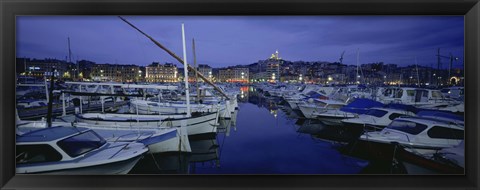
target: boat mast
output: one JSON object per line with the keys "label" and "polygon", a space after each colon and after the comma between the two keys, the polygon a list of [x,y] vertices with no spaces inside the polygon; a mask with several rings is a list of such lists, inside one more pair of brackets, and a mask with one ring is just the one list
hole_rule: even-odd
{"label": "boat mast", "polygon": [[[150,36],[145,33],[122,17],[120,15],[119,17],[120,19],[148,38],[156,45],[160,48],[167,52],[167,53],[173,57],[178,61],[183,64],[189,69],[193,71],[196,69],[192,67],[187,64],[184,64],[184,61],[179,57]],[[216,90],[228,100],[230,99],[230,97],[212,82],[200,73],[198,73],[198,76],[202,79],[208,84],[214,87],[215,91]]]}
{"label": "boat mast", "polygon": [[416,68],[417,78],[417,82],[418,84],[416,85],[420,86],[419,74],[418,67],[417,58],[415,55],[415,62]]}
{"label": "boat mast", "polygon": [[[72,63],[71,57],[72,55],[71,48],[70,39],[71,38],[67,37],[68,45],[68,62],[69,64]],[[72,75],[73,75],[72,78],[76,79],[76,72],[73,72]]]}
{"label": "boat mast", "polygon": [[184,73],[185,89],[187,108],[187,117],[191,117],[190,106],[189,86],[188,81],[188,65],[186,53],[185,35],[184,29],[184,25],[182,22],[182,37],[183,51],[184,69]]}
{"label": "boat mast", "polygon": [[47,120],[47,127],[51,127],[52,125],[52,111],[53,97],[54,81],[54,77],[56,70],[55,68],[52,68],[50,80],[50,87],[48,91],[49,96],[48,103]]}
{"label": "boat mast", "polygon": [[196,101],[199,102],[200,102],[199,83],[198,85],[198,69],[196,61],[196,56],[195,45],[195,41],[193,38],[192,40],[194,61],[195,75],[196,89],[197,97]]}
{"label": "boat mast", "polygon": [[360,78],[359,71],[359,49],[357,49],[357,55],[356,59],[357,57],[356,61],[357,65],[356,74],[356,81],[358,85],[359,82],[359,76]]}

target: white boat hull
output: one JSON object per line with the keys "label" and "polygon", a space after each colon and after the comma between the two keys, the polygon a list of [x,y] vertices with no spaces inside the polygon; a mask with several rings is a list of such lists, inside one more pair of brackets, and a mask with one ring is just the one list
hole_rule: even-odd
{"label": "white boat hull", "polygon": [[94,125],[100,125],[104,126],[106,125],[134,127],[151,128],[166,128],[186,126],[187,128],[188,135],[192,135],[208,133],[216,133],[216,126],[218,118],[218,112],[214,112],[212,113],[203,113],[199,116],[195,116],[188,118],[184,116],[177,116],[169,118],[166,116],[146,115],[124,114],[89,114],[77,115],[76,120],[78,122],[86,123]]}

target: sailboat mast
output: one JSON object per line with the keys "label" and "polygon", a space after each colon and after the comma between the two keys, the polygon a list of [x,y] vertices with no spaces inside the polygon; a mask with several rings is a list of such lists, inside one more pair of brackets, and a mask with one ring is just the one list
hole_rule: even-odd
{"label": "sailboat mast", "polygon": [[417,82],[418,84],[416,85],[420,86],[419,73],[418,68],[417,57],[415,57],[416,72],[417,74]]}
{"label": "sailboat mast", "polygon": [[356,75],[357,83],[359,83],[359,76],[360,78],[359,71],[359,49],[357,49],[357,55],[356,60],[357,66]]}
{"label": "sailboat mast", "polygon": [[199,86],[198,81],[198,69],[196,61],[196,56],[195,45],[195,41],[193,38],[192,40],[194,61],[195,75],[196,89],[197,97],[196,101],[199,102],[200,100]]}
{"label": "sailboat mast", "polygon": [[68,51],[69,63],[73,62],[71,60],[71,56],[72,52],[71,54],[70,42],[70,38],[69,37],[67,38],[68,42]]}
{"label": "sailboat mast", "polygon": [[[71,57],[72,55],[71,49],[70,38],[69,37],[67,38],[68,44],[68,60],[69,64],[72,63]],[[75,71],[73,74],[75,78]]]}
{"label": "sailboat mast", "polygon": [[186,98],[187,108],[187,117],[191,117],[190,102],[189,90],[188,77],[188,65],[186,53],[185,33],[184,30],[184,25],[182,22],[182,35],[183,53],[184,67],[184,71],[185,89]]}
{"label": "sailboat mast", "polygon": [[[184,61],[179,57],[171,51],[154,39],[150,36],[144,32],[142,31],[131,23],[127,21],[127,20],[120,16],[119,17],[120,19],[148,38],[157,46],[165,51],[174,58],[181,63],[184,64]],[[208,84],[214,87],[215,91],[216,90],[228,100],[230,97],[212,82],[200,73],[198,73],[198,76],[202,79]],[[185,64],[185,68],[186,67],[190,69],[193,70],[196,69],[192,67],[187,64]]]}

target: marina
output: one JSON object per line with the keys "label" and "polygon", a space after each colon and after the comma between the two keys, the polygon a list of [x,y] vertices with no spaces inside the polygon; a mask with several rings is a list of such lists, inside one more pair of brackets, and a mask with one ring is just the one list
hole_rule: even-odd
{"label": "marina", "polygon": [[[181,57],[159,41],[129,19],[119,16],[116,20],[182,67],[170,63],[161,64],[155,61],[147,66],[112,64],[99,64],[83,60],[83,64],[71,62],[70,38],[68,37],[68,61],[21,59],[17,59],[17,66],[24,71],[17,73],[16,105],[16,172],[24,174],[205,174],[339,174],[347,175],[392,174],[463,174],[465,170],[465,97],[463,66],[452,67],[459,59],[451,53],[447,56],[442,55],[437,47],[438,68],[419,66],[415,57],[415,64],[403,67],[377,62],[360,65],[360,49],[355,50],[355,65],[343,64],[345,50],[336,62],[293,62],[282,59],[278,49],[268,58],[249,65],[238,65],[219,69],[197,63],[195,40],[187,47],[185,24],[181,24]],[[449,69],[441,67],[441,59],[450,59]],[[194,57],[189,63],[190,46]]]}
{"label": "marina", "polygon": [[[181,113],[173,114],[152,113],[147,115],[136,112],[136,107],[131,104],[118,105],[117,113],[104,113],[98,112],[59,116],[52,121],[53,128],[90,128],[108,142],[117,143],[136,142],[145,146],[148,150],[131,169],[130,174],[378,174],[382,173],[399,174],[421,174],[462,173],[463,154],[453,159],[441,157],[441,152],[455,148],[463,142],[463,115],[456,113],[436,110],[424,111],[416,111],[406,105],[409,110],[398,108],[400,104],[391,104],[389,108],[381,103],[376,103],[374,107],[369,106],[375,101],[359,99],[345,106],[327,109],[353,110],[358,113],[349,112],[354,118],[339,118],[340,123],[332,123],[330,119],[322,117],[306,118],[300,110],[290,106],[285,97],[273,96],[261,89],[261,85],[238,85],[230,87],[229,92],[236,92],[236,105],[227,118],[212,112],[212,119],[203,119],[211,129],[201,131],[191,127],[188,120],[180,121],[187,116]],[[422,126],[428,126],[427,122],[434,122],[436,127],[446,127],[438,130],[440,135],[453,134],[447,137],[421,137],[414,137],[409,135],[423,134],[415,128],[402,130],[407,121]],[[48,129],[45,121],[30,121],[18,119],[17,134],[22,135]],[[419,167],[418,162],[428,165],[434,165],[433,169]],[[360,102],[367,102],[367,108],[359,109]],[[430,131],[426,135],[431,136],[430,130],[425,127],[418,130]],[[443,141],[437,138],[448,138]],[[110,108],[105,105],[104,109]]]}

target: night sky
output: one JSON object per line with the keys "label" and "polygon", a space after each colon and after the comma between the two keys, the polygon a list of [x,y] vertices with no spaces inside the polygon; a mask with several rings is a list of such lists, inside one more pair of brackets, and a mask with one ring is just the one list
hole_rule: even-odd
{"label": "night sky", "polygon": [[[223,67],[242,64],[250,64],[267,58],[278,49],[281,59],[292,61],[338,61],[343,51],[345,51],[343,64],[356,64],[356,51],[359,50],[359,64],[378,62],[397,64],[403,66],[415,64],[415,56],[419,65],[432,66],[437,67],[437,48],[441,48],[441,54],[448,56],[450,52],[460,60],[453,67],[463,67],[464,47],[464,16],[228,16],[126,16],[125,18],[181,57],[182,53],[181,22],[185,23],[188,60],[189,64],[193,63],[192,38],[195,38],[197,59],[197,63],[208,64],[213,67]],[[38,58],[53,58],[65,60],[68,53],[67,37],[70,37],[73,60],[89,60],[99,63],[109,63],[147,65],[153,62],[178,62],[116,16],[18,16],[17,21],[17,57]],[[442,59],[443,66],[447,68],[448,59]]]}

